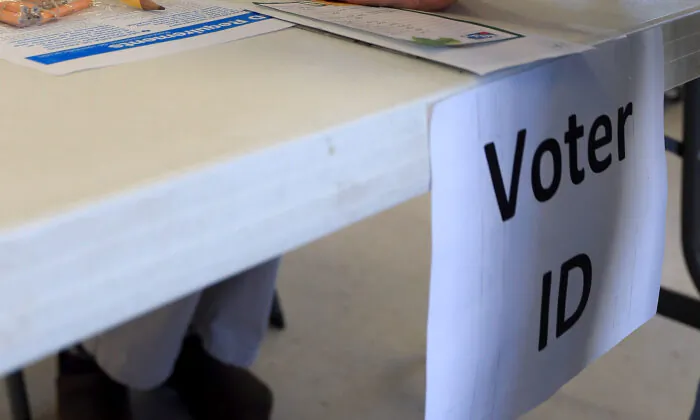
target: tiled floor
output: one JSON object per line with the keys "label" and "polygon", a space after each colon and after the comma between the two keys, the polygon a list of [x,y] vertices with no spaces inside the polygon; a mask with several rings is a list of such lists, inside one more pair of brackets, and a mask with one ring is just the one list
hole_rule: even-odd
{"label": "tiled floor", "polygon": [[[275,388],[277,400],[275,420],[418,420],[422,419],[424,382],[425,325],[429,266],[429,198],[422,197],[291,254],[283,266],[280,289],[289,323],[288,331],[270,334],[256,369]],[[570,420],[597,419],[664,420],[687,419],[700,373],[700,333],[657,317],[575,379],[547,403],[526,416],[527,420],[565,419]],[[677,158],[669,157],[669,201],[667,247],[663,284],[694,295],[680,252],[679,221],[679,185],[680,164]],[[53,362],[48,360],[28,369],[33,403],[38,419],[53,419]],[[185,420],[170,394],[138,398],[141,419]],[[667,118],[669,134],[677,134],[680,126],[679,109],[670,109]],[[7,419],[6,402],[0,398],[0,419]]]}

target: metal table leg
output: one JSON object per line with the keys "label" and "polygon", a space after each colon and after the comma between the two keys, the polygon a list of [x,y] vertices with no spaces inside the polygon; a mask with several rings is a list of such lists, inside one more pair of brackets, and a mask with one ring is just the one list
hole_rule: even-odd
{"label": "metal table leg", "polygon": [[30,406],[24,379],[23,372],[20,370],[11,374],[5,379],[6,391],[10,406],[10,412],[11,420],[32,420]]}
{"label": "metal table leg", "polygon": [[682,215],[682,239],[684,258],[692,280],[698,290],[700,290],[700,113],[700,80],[695,80],[685,85],[684,100],[683,145]]}
{"label": "metal table leg", "polygon": [[662,287],[660,292],[657,310],[658,314],[665,317],[684,324],[689,327],[700,330],[700,301],[682,294]]}
{"label": "metal table leg", "polygon": [[[700,291],[700,114],[700,80],[696,80],[686,84],[683,88],[684,109],[683,114],[683,141],[679,142],[672,139],[666,138],[666,150],[683,158],[681,210],[682,244],[684,259],[691,278],[697,290]],[[658,314],[685,324],[696,329],[700,329],[700,301],[666,289],[662,287],[659,299]]]}
{"label": "metal table leg", "polygon": [[270,317],[270,326],[276,329],[281,330],[285,328],[286,324],[281,305],[279,297],[277,292],[275,291]]}

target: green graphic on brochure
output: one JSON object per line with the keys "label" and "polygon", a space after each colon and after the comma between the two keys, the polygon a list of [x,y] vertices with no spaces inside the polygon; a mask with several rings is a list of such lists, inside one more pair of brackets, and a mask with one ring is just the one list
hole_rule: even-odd
{"label": "green graphic on brochure", "polygon": [[461,43],[458,39],[442,37],[435,39],[417,37],[413,37],[412,40],[415,43],[428,46],[441,46],[460,45]]}

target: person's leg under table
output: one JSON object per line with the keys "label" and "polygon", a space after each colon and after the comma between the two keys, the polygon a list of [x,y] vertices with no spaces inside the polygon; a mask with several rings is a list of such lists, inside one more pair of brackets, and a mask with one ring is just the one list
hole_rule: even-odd
{"label": "person's leg under table", "polygon": [[165,306],[86,341],[79,347],[59,353],[59,375],[57,381],[58,420],[133,420],[129,395],[131,389],[148,390],[159,386],[165,382],[171,373],[201,295],[197,293]]}
{"label": "person's leg under table", "polygon": [[252,366],[268,327],[269,318],[274,298],[277,275],[280,263],[280,258],[259,265],[219,283],[204,291],[192,323],[192,331],[201,338],[204,347],[209,354],[223,363],[246,368]]}
{"label": "person's leg under table", "polygon": [[[178,392],[195,419],[213,420],[235,418],[242,420],[261,420],[269,418],[272,402],[271,391],[246,369],[255,359],[266,329],[275,289],[275,281],[280,259],[275,259],[228,278],[200,293],[194,294],[172,303],[85,342],[81,349],[65,352],[59,358],[59,371],[58,392],[60,420],[114,419],[119,420],[131,419],[128,403],[128,389],[149,390],[167,382]],[[208,408],[202,412],[202,405]]]}
{"label": "person's leg under table", "polygon": [[201,297],[201,293],[196,293],[158,309],[143,316],[84,342],[83,346],[93,357],[102,370],[114,380],[135,390],[150,390],[162,385],[171,374],[174,365],[196,309]]}
{"label": "person's leg under table", "polygon": [[185,342],[173,376],[172,383],[194,419],[209,420],[268,420],[271,414],[273,397],[270,389],[247,369],[255,360],[267,328],[275,290],[275,284],[280,260],[277,259],[260,265],[218,284],[204,291],[192,323],[192,334]]}

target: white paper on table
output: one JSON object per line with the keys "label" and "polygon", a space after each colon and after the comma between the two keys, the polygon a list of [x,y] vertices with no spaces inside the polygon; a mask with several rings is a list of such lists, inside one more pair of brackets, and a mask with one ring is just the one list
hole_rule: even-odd
{"label": "white paper on table", "polygon": [[0,58],[52,74],[61,75],[83,70],[142,60],[245,38],[288,28],[291,24],[243,9],[239,6],[211,1],[173,0],[157,1],[167,8],[163,11],[146,12],[115,4],[101,3],[86,11],[38,27],[18,28],[0,25]]}
{"label": "white paper on table", "polygon": [[695,0],[667,0],[661,1],[647,0],[490,0],[465,0],[452,7],[450,11],[460,16],[467,16],[490,20],[505,21],[517,28],[530,28],[548,36],[559,37],[573,42],[596,43],[611,39],[615,37],[642,29],[648,29],[661,21],[668,22],[674,17],[687,16],[690,10],[700,8],[700,4]]}
{"label": "white paper on table", "polygon": [[414,11],[382,7],[370,7],[353,5],[345,3],[338,3],[315,1],[288,1],[286,2],[262,2],[256,4],[276,10],[294,14],[321,21],[404,41],[437,46],[460,46],[503,41],[520,37],[522,35],[461,20],[448,18],[431,14]]}
{"label": "white paper on table", "polygon": [[432,111],[431,136],[433,252],[428,332],[426,420],[497,420],[514,418],[544,401],[591,362],[606,352],[655,314],[659,292],[665,227],[666,175],[663,133],[663,45],[659,29],[604,44],[594,51],[569,57],[464,93],[437,104]]}
{"label": "white paper on table", "polygon": [[[535,34],[494,42],[453,47],[440,47],[420,45],[404,40],[381,35],[368,30],[371,25],[358,23],[366,19],[361,12],[357,12],[352,20],[355,27],[362,26],[366,30],[360,30],[338,24],[320,20],[309,15],[303,16],[296,13],[307,13],[297,6],[292,13],[281,10],[280,2],[275,4],[277,10],[260,3],[252,9],[276,18],[344,37],[357,40],[408,55],[425,59],[482,75],[508,68],[585,51],[591,49],[590,46],[542,36]],[[496,25],[482,20],[477,23],[484,29],[478,31],[495,35],[499,33],[514,33],[520,35],[517,31],[511,31],[502,24]],[[356,6],[351,9],[346,6],[330,6],[346,10],[354,10],[371,9],[365,6]],[[426,16],[415,12],[417,17]],[[465,15],[458,18],[468,20]]]}

